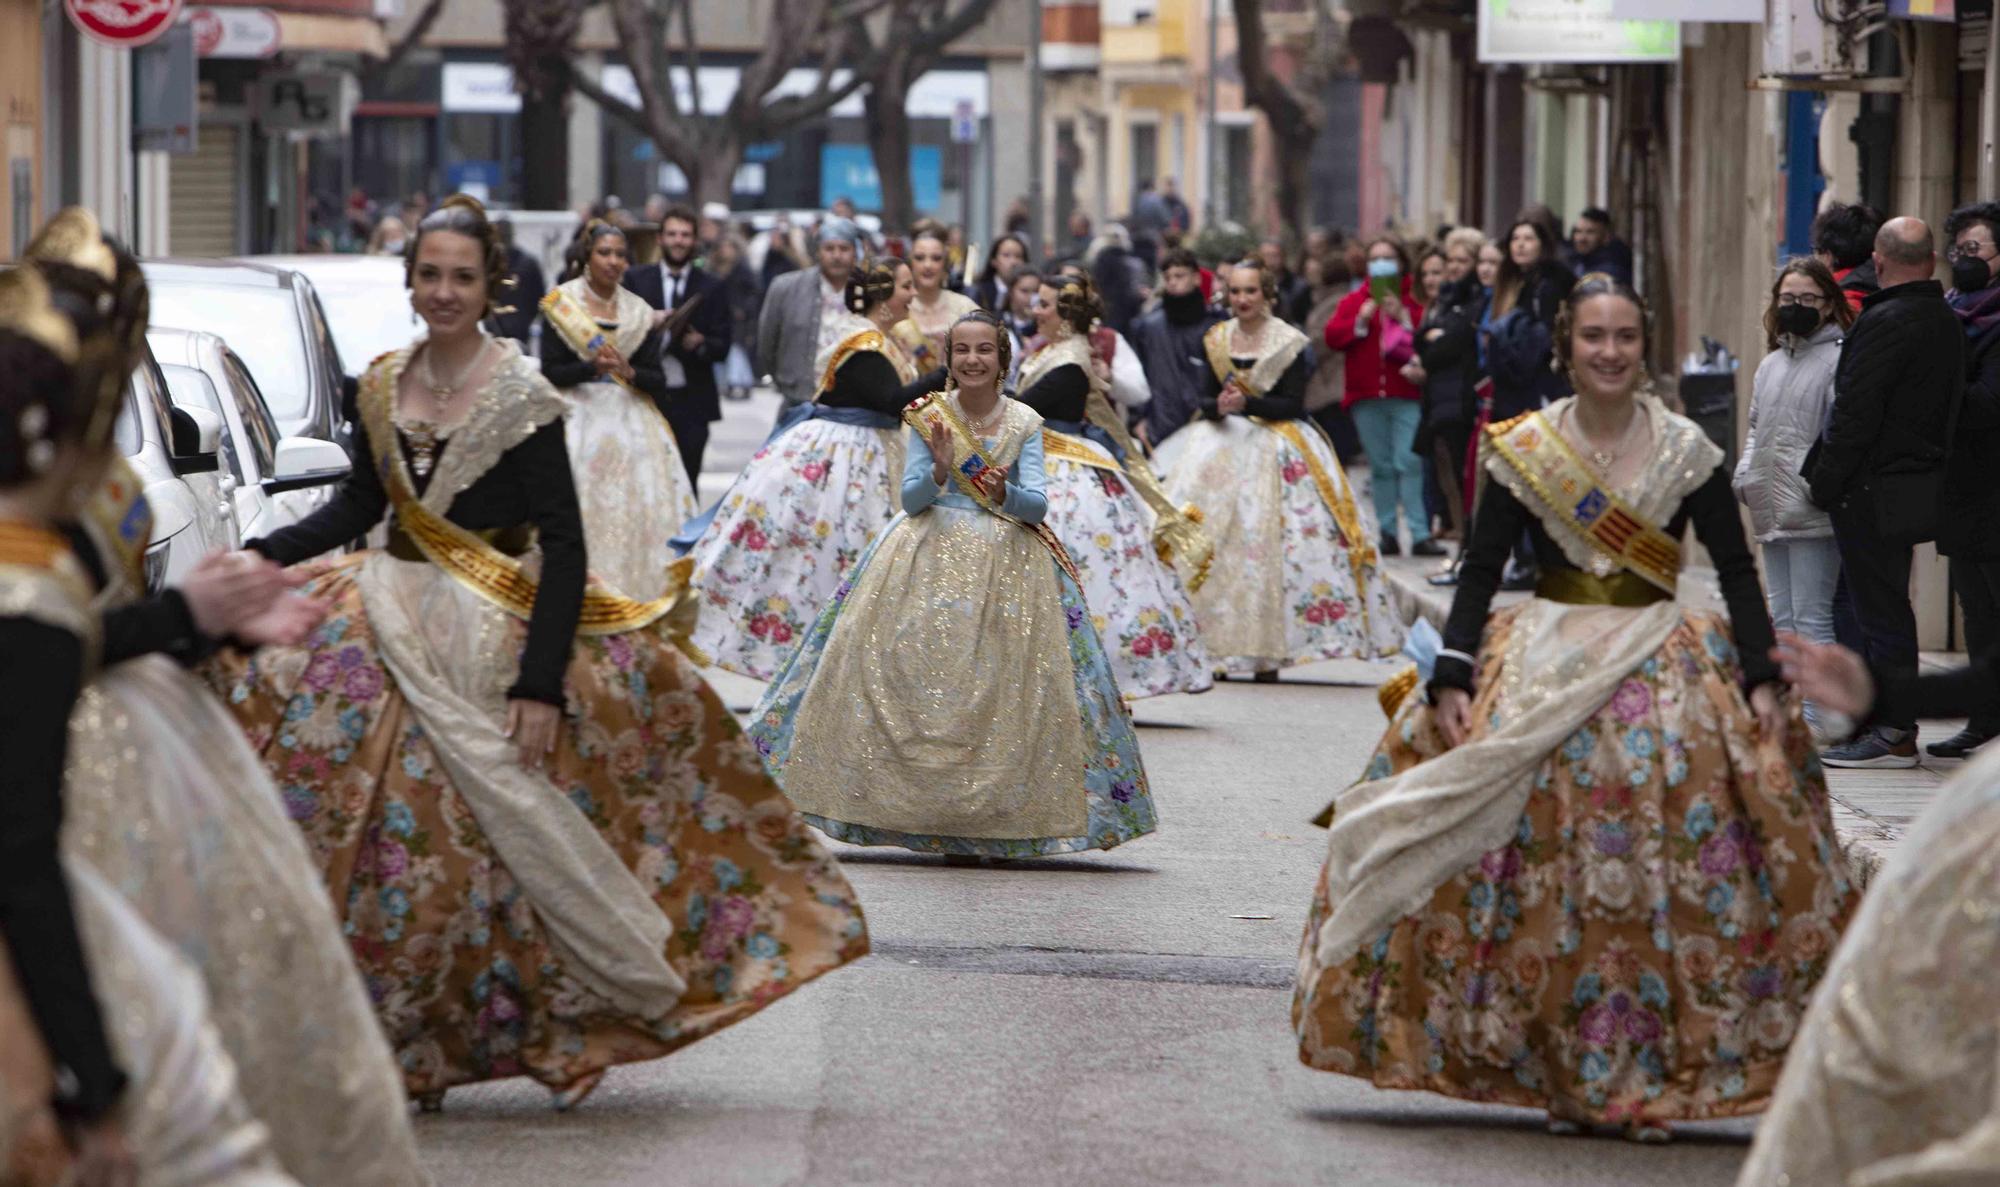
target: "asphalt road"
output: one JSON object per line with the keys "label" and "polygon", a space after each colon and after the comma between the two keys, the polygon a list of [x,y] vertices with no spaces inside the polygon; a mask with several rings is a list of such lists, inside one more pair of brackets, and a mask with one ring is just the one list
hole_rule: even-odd
{"label": "asphalt road", "polygon": [[[1613,1138],[1549,1138],[1537,1113],[1394,1092],[1297,1064],[1288,1018],[1291,972],[1322,845],[1308,818],[1361,766],[1384,723],[1371,689],[1382,673],[1363,664],[1325,664],[1289,672],[1277,687],[1231,682],[1208,694],[1142,701],[1136,712],[1161,830],[1112,852],[966,869],[902,851],[839,848],[868,915],[876,953],[668,1060],[619,1068],[577,1113],[554,1115],[539,1087],[522,1080],[453,1091],[444,1114],[417,1118],[419,1139],[440,1187],[564,1184],[1117,1184],[1650,1185],[1698,1187],[1731,1183],[1748,1145],[1750,1122],[1684,1126],[1671,1147],[1638,1147]],[[731,405],[710,460],[712,497],[761,438],[775,404]],[[733,706],[747,710],[759,686],[719,672],[714,681]]]}

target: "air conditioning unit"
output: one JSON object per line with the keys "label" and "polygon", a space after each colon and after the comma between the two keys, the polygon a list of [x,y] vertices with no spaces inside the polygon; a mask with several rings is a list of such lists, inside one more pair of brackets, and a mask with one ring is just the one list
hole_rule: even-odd
{"label": "air conditioning unit", "polygon": [[1765,27],[1763,67],[1767,76],[1854,77],[1862,73],[1865,62],[1857,35],[1867,23],[1863,4],[1855,0],[1769,0],[1769,12]]}

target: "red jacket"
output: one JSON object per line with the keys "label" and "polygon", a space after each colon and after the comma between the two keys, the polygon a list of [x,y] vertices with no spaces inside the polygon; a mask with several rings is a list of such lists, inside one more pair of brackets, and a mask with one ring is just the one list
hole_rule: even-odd
{"label": "red jacket", "polygon": [[[1420,400],[1421,391],[1399,373],[1406,359],[1391,362],[1383,357],[1385,315],[1378,307],[1362,333],[1357,323],[1361,306],[1369,300],[1369,290],[1365,285],[1342,297],[1323,332],[1326,346],[1344,355],[1345,377],[1343,408],[1362,400],[1386,398]],[[1422,308],[1413,299],[1410,277],[1404,276],[1401,285],[1401,298],[1413,327],[1421,322]]]}

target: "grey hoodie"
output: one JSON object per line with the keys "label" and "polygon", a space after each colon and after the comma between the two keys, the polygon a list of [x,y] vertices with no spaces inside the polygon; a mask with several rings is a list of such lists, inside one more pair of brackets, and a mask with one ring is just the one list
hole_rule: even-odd
{"label": "grey hoodie", "polygon": [[1834,397],[1834,379],[1843,332],[1837,323],[1824,324],[1797,351],[1783,346],[1767,355],[1755,372],[1748,435],[1732,481],[1737,498],[1749,508],[1754,536],[1761,542],[1831,536],[1829,516],[1810,502],[1807,481],[1800,472],[1808,451],[1821,435]]}

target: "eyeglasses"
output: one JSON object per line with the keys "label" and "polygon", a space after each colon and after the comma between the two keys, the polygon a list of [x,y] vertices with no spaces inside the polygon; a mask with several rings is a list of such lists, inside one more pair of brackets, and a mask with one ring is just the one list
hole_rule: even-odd
{"label": "eyeglasses", "polygon": [[1951,261],[1966,259],[1989,259],[1997,246],[1993,243],[1974,240],[1948,249],[1945,257]]}
{"label": "eyeglasses", "polygon": [[1776,303],[1781,308],[1795,305],[1815,309],[1823,307],[1826,303],[1826,299],[1822,296],[1810,294],[1780,294]]}

